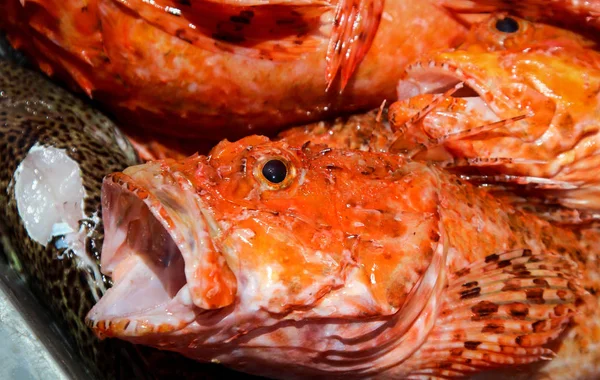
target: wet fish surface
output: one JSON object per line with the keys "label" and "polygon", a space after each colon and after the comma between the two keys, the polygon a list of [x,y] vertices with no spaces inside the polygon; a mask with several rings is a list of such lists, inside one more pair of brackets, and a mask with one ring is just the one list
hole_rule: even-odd
{"label": "wet fish surface", "polygon": [[597,375],[599,331],[597,313],[598,264],[592,246],[598,243],[597,233],[581,239],[581,232],[563,228],[516,209],[440,168],[395,154],[342,147],[348,136],[338,140],[339,148],[312,141],[310,132],[306,139],[272,141],[262,136],[251,136],[236,142],[221,141],[207,156],[195,155],[184,160],[162,160],[131,167],[105,178],[102,198],[107,238],[102,253],[102,268],[116,283],[88,314],[88,323],[99,337],[113,337],[176,352],[202,362],[217,362],[248,373],[277,378],[401,378],[462,377],[486,371],[506,371],[528,377],[583,378]]}

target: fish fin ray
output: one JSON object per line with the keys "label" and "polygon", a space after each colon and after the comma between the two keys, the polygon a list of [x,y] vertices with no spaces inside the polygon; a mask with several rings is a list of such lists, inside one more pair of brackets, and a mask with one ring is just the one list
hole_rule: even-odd
{"label": "fish fin ray", "polygon": [[425,343],[411,360],[414,369],[409,377],[428,376],[451,377],[459,375],[463,376],[486,369],[523,364],[552,359],[555,353],[544,345],[559,337],[573,317],[582,308],[585,291],[579,283],[581,276],[577,264],[566,257],[546,252],[534,254],[527,248],[491,255],[450,275],[444,302],[434,328]]}
{"label": "fish fin ray", "polygon": [[336,8],[334,22],[327,52],[326,77],[329,89],[340,73],[340,92],[344,90],[354,72],[369,50],[377,32],[381,20],[385,0],[340,0]]}

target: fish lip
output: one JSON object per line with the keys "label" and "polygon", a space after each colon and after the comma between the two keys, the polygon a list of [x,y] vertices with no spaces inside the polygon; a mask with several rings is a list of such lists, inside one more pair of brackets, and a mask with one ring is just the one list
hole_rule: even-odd
{"label": "fish lip", "polygon": [[[87,314],[86,323],[99,338],[118,337],[136,340],[155,334],[171,334],[179,332],[195,321],[197,316],[202,310],[193,303],[188,289],[189,282],[186,277],[184,257],[182,253],[181,232],[176,230],[164,204],[165,200],[156,195],[151,183],[144,183],[141,178],[156,178],[156,173],[138,176],[135,167],[128,173],[114,173],[105,177],[102,188],[105,232],[105,240],[101,257],[102,273],[113,277],[114,284]],[[156,258],[151,251],[136,251],[132,248],[120,255],[116,252],[114,240],[122,230],[118,225],[119,211],[131,211],[132,207],[145,208],[146,215],[151,217],[163,228],[165,240],[170,238],[177,250],[176,255],[167,259],[164,268],[159,265],[152,266],[146,262],[156,262]],[[138,306],[125,307],[121,313],[111,313],[111,308],[116,309],[116,302],[127,303],[127,299],[119,299],[118,295],[134,285],[143,276],[130,273],[146,265],[158,280],[169,283],[176,280],[176,286],[168,291],[168,296],[158,300],[155,304],[146,302]],[[195,224],[194,227],[205,226],[204,231],[211,241],[216,243],[220,228],[210,210],[199,200],[204,223]],[[167,183],[177,179],[175,174],[160,170]],[[147,282],[142,282],[151,293],[157,291]],[[124,237],[127,241],[131,233],[131,222]],[[123,274],[132,264],[134,268],[128,273]],[[130,299],[128,303],[135,303],[136,299]],[[169,284],[163,284],[165,289],[170,288]],[[137,261],[144,261],[144,265]],[[110,193],[114,195],[112,199]]]}

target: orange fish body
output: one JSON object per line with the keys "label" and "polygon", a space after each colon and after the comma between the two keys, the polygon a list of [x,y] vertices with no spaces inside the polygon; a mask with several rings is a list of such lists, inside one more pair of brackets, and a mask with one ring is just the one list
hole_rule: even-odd
{"label": "orange fish body", "polygon": [[[553,220],[578,223],[598,219],[600,210],[600,190],[597,172],[599,167],[600,117],[600,55],[594,42],[569,31],[502,15],[497,15],[475,26],[464,44],[455,49],[426,55],[410,65],[398,87],[400,101],[390,106],[390,118],[402,147],[408,149],[431,139],[446,140],[439,146],[432,146],[420,154],[420,159],[447,159],[466,158],[478,163],[462,168],[461,172],[478,183],[497,185],[501,188],[516,186],[516,191],[528,198],[529,204]],[[460,82],[466,86],[452,97],[438,95]],[[516,117],[525,119],[491,128],[491,123]],[[476,129],[487,124],[490,128]]]}
{"label": "orange fish body", "polygon": [[105,0],[86,1],[30,1],[6,0],[1,5],[0,25],[14,45],[23,50],[48,74],[68,79],[115,114],[126,131],[145,136],[149,129],[166,135],[218,139],[245,135],[258,132],[267,133],[289,124],[313,121],[338,112],[376,107],[384,98],[394,97],[394,81],[399,78],[406,63],[425,52],[454,45],[464,36],[466,29],[444,10],[428,1],[418,2],[399,0],[383,0],[299,1],[240,2]]}
{"label": "orange fish body", "polygon": [[561,346],[551,345],[567,330],[595,340],[592,331],[598,323],[596,300],[586,289],[597,287],[598,266],[590,261],[577,234],[517,210],[441,169],[391,154],[344,148],[305,141],[297,139],[270,141],[266,137],[251,136],[234,143],[223,141],[206,156],[196,155],[181,161],[167,160],[152,162],[109,175],[103,185],[103,211],[106,236],[102,256],[102,271],[113,278],[114,285],[88,315],[88,323],[99,336],[117,338],[179,352],[196,360],[222,363],[243,371],[276,378],[407,378],[454,377],[490,370],[514,369],[526,364],[529,375],[546,373],[538,365],[545,360],[558,366],[554,373],[569,373],[577,378],[600,373],[596,365],[577,367],[577,361],[586,355],[598,359],[598,350],[582,348],[581,339],[561,340]]}

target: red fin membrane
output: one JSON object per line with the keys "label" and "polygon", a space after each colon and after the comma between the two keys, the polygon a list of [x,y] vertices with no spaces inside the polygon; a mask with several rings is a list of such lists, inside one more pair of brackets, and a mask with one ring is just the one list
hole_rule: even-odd
{"label": "red fin membrane", "polygon": [[367,53],[377,32],[383,12],[384,0],[339,0],[337,5],[333,28],[327,53],[327,72],[326,76],[329,89],[340,72],[340,93],[345,88],[355,70]]}
{"label": "red fin membrane", "polygon": [[409,378],[417,378],[425,376],[442,377],[453,377],[462,376],[488,369],[525,364],[552,359],[555,353],[544,346],[559,336],[582,304],[585,292],[578,282],[580,275],[576,264],[566,257],[545,253],[533,255],[530,250],[519,250],[500,254],[494,254],[458,272],[450,278],[443,306],[434,327],[427,340],[411,360],[414,369]]}

